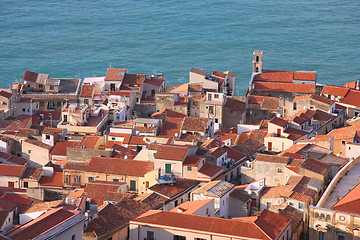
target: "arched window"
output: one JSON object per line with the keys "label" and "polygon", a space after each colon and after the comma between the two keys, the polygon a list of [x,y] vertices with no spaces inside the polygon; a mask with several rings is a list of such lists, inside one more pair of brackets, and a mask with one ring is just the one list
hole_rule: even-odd
{"label": "arched window", "polygon": [[256,72],[260,71],[259,70],[258,66],[257,68],[256,66]]}
{"label": "arched window", "polygon": [[323,213],[320,215],[320,219],[325,219],[325,215]]}
{"label": "arched window", "polygon": [[259,62],[259,56],[256,56],[256,62]]}
{"label": "arched window", "polygon": [[315,213],[315,218],[319,218],[319,213]]}
{"label": "arched window", "polygon": [[331,217],[328,213],[326,216],[326,220],[329,221],[331,220]]}

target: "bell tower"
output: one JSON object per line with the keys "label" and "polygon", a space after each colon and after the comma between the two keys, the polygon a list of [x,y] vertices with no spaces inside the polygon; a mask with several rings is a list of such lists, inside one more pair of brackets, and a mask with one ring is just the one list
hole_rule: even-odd
{"label": "bell tower", "polygon": [[254,50],[253,53],[253,59],[252,63],[253,67],[252,69],[253,73],[262,73],[263,67],[263,63],[262,59],[263,55],[263,51],[259,50]]}

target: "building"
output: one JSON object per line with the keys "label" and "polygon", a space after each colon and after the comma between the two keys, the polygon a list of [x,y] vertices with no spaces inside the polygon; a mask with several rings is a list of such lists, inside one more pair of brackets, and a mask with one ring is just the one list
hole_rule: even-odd
{"label": "building", "polygon": [[130,222],[130,240],[141,239],[224,239],[228,240],[233,239],[289,239],[291,232],[291,221],[287,218],[266,210],[262,211],[258,216],[247,218],[226,219],[188,214],[174,212],[170,212],[158,210],[151,210],[136,218]]}

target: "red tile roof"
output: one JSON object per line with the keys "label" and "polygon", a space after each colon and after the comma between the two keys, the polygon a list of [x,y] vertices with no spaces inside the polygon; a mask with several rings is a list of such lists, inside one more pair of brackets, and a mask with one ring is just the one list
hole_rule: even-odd
{"label": "red tile roof", "polygon": [[277,117],[275,117],[268,123],[270,123],[274,124],[278,126],[285,127],[288,123],[287,121]]}
{"label": "red tile roof", "polygon": [[85,192],[87,197],[92,199],[94,203],[98,205],[102,205],[107,193],[110,192],[119,192],[120,187],[127,183],[119,182],[110,182],[100,181],[96,181],[94,182],[89,182],[86,186],[85,190],[83,191]]}
{"label": "red tile roof", "polygon": [[194,187],[200,182],[198,181],[189,179],[181,178],[176,178],[175,181],[177,181],[173,184],[157,184],[150,187],[150,190],[162,195],[165,196],[170,199],[176,196],[181,193],[184,193]]}
{"label": "red tile roof", "polygon": [[181,130],[199,132],[205,132],[209,119],[207,118],[189,117],[185,117],[182,125]]}
{"label": "red tile roof", "polygon": [[145,79],[144,83],[145,81],[145,83],[160,87],[165,80],[165,79],[158,77],[152,77],[149,79]]}
{"label": "red tile roof", "polygon": [[346,104],[352,105],[355,106],[360,107],[360,91],[350,89],[346,96],[342,98],[340,102]]}
{"label": "red tile roof", "polygon": [[360,184],[357,184],[357,185],[337,202],[332,208],[332,210],[343,212],[353,213],[360,214]]}
{"label": "red tile roof", "polygon": [[161,159],[170,160],[183,161],[189,148],[189,146],[175,145],[165,144],[159,146],[155,156],[156,159]]}
{"label": "red tile roof", "polygon": [[45,128],[42,133],[42,134],[53,135],[56,133],[61,133],[62,131],[62,129],[57,128],[45,127]]}
{"label": "red tile roof", "polygon": [[265,210],[256,218],[252,218],[252,221],[246,220],[244,218],[228,219],[219,218],[172,212],[157,210],[150,210],[132,221],[132,223],[138,223],[148,225],[154,224],[158,226],[164,226],[183,229],[186,231],[192,230],[198,232],[211,234],[214,233],[222,235],[239,237],[251,239],[277,239],[281,233],[282,233],[290,222],[290,220],[275,213]]}
{"label": "red tile roof", "polygon": [[85,170],[87,172],[98,172],[103,173],[114,174],[134,176],[138,176],[143,177],[147,173],[154,170],[154,163],[147,161],[137,161],[133,160],[116,158],[100,157],[92,157],[89,163]]}
{"label": "red tile roof", "polygon": [[111,81],[122,80],[124,75],[125,75],[125,72],[127,72],[127,69],[112,68],[108,68],[107,73],[104,80],[106,81],[109,80]]}
{"label": "red tile roof", "polygon": [[53,147],[50,145],[44,143],[37,140],[31,139],[26,139],[25,142],[29,143],[36,146],[49,150],[51,150]]}
{"label": "red tile roof", "polygon": [[91,98],[93,95],[95,90],[95,86],[91,85],[82,85],[82,88],[80,93],[80,97],[86,97]]}
{"label": "red tile roof", "polygon": [[42,176],[39,182],[39,183],[41,186],[45,186],[62,187],[63,185],[63,172],[55,172],[51,175],[53,176]]}
{"label": "red tile roof", "polygon": [[258,161],[271,162],[278,163],[282,163],[287,164],[289,162],[290,158],[285,156],[271,155],[264,154],[258,153],[255,159],[255,161]]}
{"label": "red tile roof", "polygon": [[84,149],[95,149],[95,147],[97,144],[100,138],[100,136],[85,136],[80,143],[80,146]]}
{"label": "red tile roof", "polygon": [[331,166],[331,165],[324,162],[319,161],[311,158],[306,159],[300,167],[301,168],[306,169],[313,172],[323,175],[324,175],[330,170]]}
{"label": "red tile roof", "polygon": [[0,176],[7,176],[20,177],[22,174],[25,168],[26,167],[22,165],[4,164],[0,164]]}
{"label": "red tile roof", "polygon": [[23,81],[25,80],[27,81],[36,82],[38,75],[39,74],[34,72],[28,71],[26,70],[24,73],[23,77]]}
{"label": "red tile roof", "polygon": [[27,239],[32,239],[46,232],[51,230],[55,226],[61,223],[68,220],[75,215],[79,214],[79,212],[71,211],[64,208],[56,208],[58,209],[53,209],[43,214],[37,218],[25,224],[18,227],[6,234],[6,236],[13,240],[23,240],[25,235]]}
{"label": "red tile roof", "polygon": [[1,90],[0,92],[0,96],[4,97],[8,99],[12,96],[12,94],[8,92]]}
{"label": "red tile roof", "polygon": [[272,82],[255,82],[254,85],[255,85],[255,89],[267,92],[274,92],[295,93],[304,93],[311,94],[315,93],[315,84],[300,84],[292,83]]}
{"label": "red tile roof", "polygon": [[32,205],[34,201],[28,199],[18,194],[8,193],[4,193],[1,197],[1,199],[6,201],[11,202],[16,204],[18,208],[18,214],[22,213]]}
{"label": "red tile roof", "polygon": [[176,133],[178,138],[180,135],[181,128],[184,118],[167,117],[163,124],[159,134],[159,136],[164,137],[164,136],[169,137],[174,137]]}
{"label": "red tile roof", "polygon": [[80,142],[76,141],[63,141],[61,142],[57,142],[53,149],[52,148],[51,155],[57,155],[66,156],[66,150],[68,147],[73,148],[78,148],[80,146]]}
{"label": "red tile roof", "polygon": [[197,156],[194,155],[186,157],[183,163],[183,166],[189,166],[196,167],[198,166],[200,162],[203,158],[202,156]]}
{"label": "red tile roof", "polygon": [[125,74],[124,78],[121,85],[120,90],[140,90],[141,87],[145,79],[145,74]]}
{"label": "red tile roof", "polygon": [[198,170],[198,172],[207,176],[211,177],[223,170],[222,168],[216,165],[215,165],[205,162],[202,167]]}
{"label": "red tile roof", "polygon": [[326,94],[328,95],[344,97],[348,93],[350,89],[348,88],[343,87],[339,86],[329,85],[325,85],[323,89],[322,90],[322,94]]}
{"label": "red tile roof", "polygon": [[236,99],[231,98],[227,98],[226,102],[224,106],[226,108],[231,109],[229,110],[237,112],[239,113],[243,113],[245,110],[245,105],[247,105],[243,102]]}
{"label": "red tile roof", "polygon": [[127,91],[111,91],[107,94],[110,95],[123,96],[130,97],[132,93],[133,92]]}
{"label": "red tile roof", "polygon": [[163,109],[159,111],[152,114],[152,117],[160,115],[164,115],[164,116],[168,117],[183,118],[187,116],[181,113],[176,112],[169,109],[165,109],[167,108]]}

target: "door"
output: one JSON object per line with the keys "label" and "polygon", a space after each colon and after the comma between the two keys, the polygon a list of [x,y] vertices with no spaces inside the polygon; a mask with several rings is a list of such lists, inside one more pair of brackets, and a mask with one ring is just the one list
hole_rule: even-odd
{"label": "door", "polygon": [[280,136],[281,136],[281,129],[279,127],[277,130],[277,135]]}
{"label": "door", "polygon": [[268,151],[272,151],[272,142],[268,142]]}
{"label": "door", "polygon": [[8,187],[10,188],[14,188],[14,182],[8,182]]}

